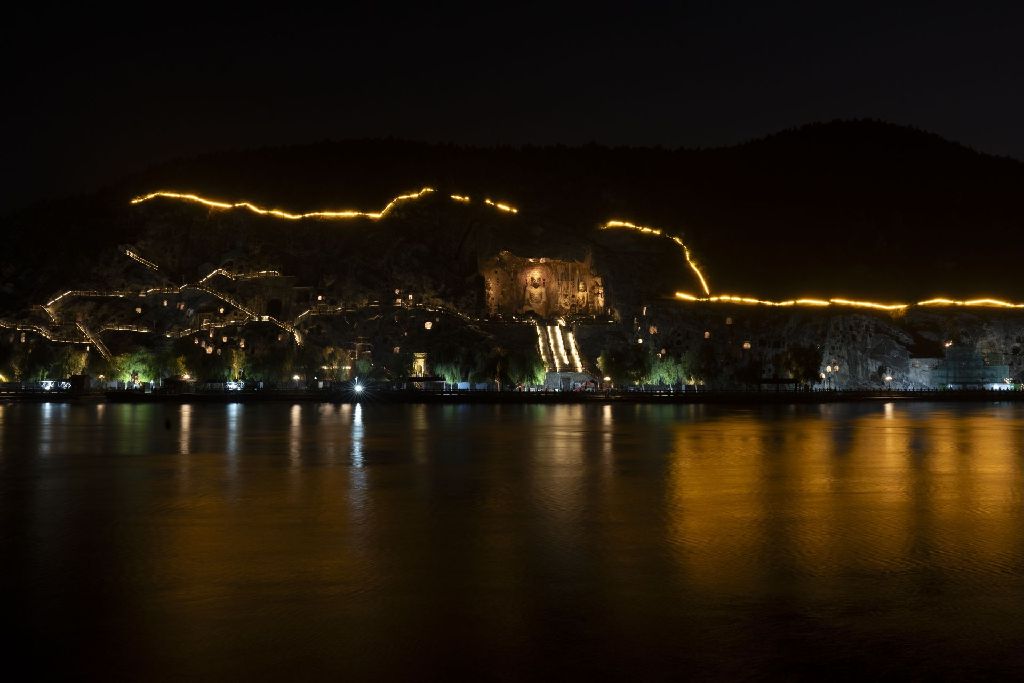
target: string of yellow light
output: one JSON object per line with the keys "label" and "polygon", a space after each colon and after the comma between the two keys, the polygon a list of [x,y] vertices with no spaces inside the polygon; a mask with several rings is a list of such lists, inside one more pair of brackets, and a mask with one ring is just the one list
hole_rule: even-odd
{"label": "string of yellow light", "polygon": [[684,292],[676,292],[675,297],[679,300],[698,303],[726,303],[756,305],[775,307],[803,306],[822,307],[830,306],[864,308],[887,311],[897,311],[917,307],[941,307],[945,306],[974,307],[989,307],[1015,309],[1024,308],[1024,303],[1017,303],[991,298],[986,298],[967,300],[956,300],[944,298],[931,299],[914,303],[882,303],[842,298],[820,299],[807,298],[777,301],[765,300],[750,297],[731,295],[721,295],[700,297]]}
{"label": "string of yellow light", "polygon": [[[380,211],[346,210],[326,210],[297,213],[288,212],[281,209],[263,207],[248,201],[229,202],[212,199],[197,194],[166,190],[161,190],[131,198],[130,203],[135,205],[161,198],[200,204],[209,208],[229,210],[234,209],[244,209],[259,215],[267,215],[289,220],[316,219],[351,219],[362,218],[376,221],[385,217],[400,203],[419,199],[435,192],[434,188],[424,187],[417,191],[399,195],[393,198]],[[486,198],[483,203],[506,213],[518,213],[519,209],[509,204]],[[465,204],[471,203],[471,197],[463,195],[451,194],[447,196],[453,201]]]}
{"label": "string of yellow light", "polygon": [[143,257],[130,249],[126,249],[125,253],[128,257],[141,264],[155,271],[158,270],[158,266],[154,263]]}
{"label": "string of yellow light", "polygon": [[502,211],[515,214],[520,210],[512,206],[505,203],[499,202],[494,201],[489,198],[485,198],[484,203]]}
{"label": "string of yellow light", "polygon": [[665,234],[661,229],[648,227],[635,224],[628,221],[614,219],[606,222],[600,226],[600,229],[611,229],[616,228],[633,230],[641,233],[655,236],[666,237],[676,243],[683,251],[685,260],[690,268],[696,275],[706,295],[710,295],[711,291],[707,280],[697,264],[695,262],[692,257],[689,249],[679,237]]}

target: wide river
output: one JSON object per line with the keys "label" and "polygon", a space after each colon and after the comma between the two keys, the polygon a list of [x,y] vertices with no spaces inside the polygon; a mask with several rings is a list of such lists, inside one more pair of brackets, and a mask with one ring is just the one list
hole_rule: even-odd
{"label": "wide river", "polygon": [[0,535],[6,668],[28,665],[34,679],[75,670],[103,679],[454,679],[591,678],[946,677],[1024,676],[1024,404],[864,404],[752,408],[630,405],[469,406],[281,404],[175,406],[26,404],[0,406]]}

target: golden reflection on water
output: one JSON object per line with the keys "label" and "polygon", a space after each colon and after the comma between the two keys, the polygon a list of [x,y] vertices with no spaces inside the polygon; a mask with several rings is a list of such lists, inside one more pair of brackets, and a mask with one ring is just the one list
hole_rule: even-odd
{"label": "golden reflection on water", "polygon": [[351,462],[353,467],[360,468],[364,467],[363,442],[365,428],[363,422],[363,409],[361,404],[356,404],[352,411],[351,450]]}
{"label": "golden reflection on water", "polygon": [[180,412],[179,453],[182,455],[189,455],[191,446],[190,442],[191,436],[192,405],[185,404],[181,406]]}
{"label": "golden reflection on water", "polygon": [[[511,671],[525,657],[570,652],[571,667],[620,656],[618,673],[653,655],[672,666],[681,651],[712,673],[743,674],[749,657],[806,657],[826,646],[861,648],[912,641],[908,651],[927,653],[899,670],[917,672],[920,661],[939,661],[976,631],[986,643],[1019,643],[1024,634],[1018,599],[1024,594],[1024,411],[1020,406],[875,404],[748,408],[701,406],[387,406],[367,405],[118,406],[61,408],[17,405],[0,407],[0,474],[0,539],[23,543],[13,562],[19,575],[33,577],[31,601],[57,606],[52,624],[84,623],[61,612],[83,584],[107,589],[101,601],[118,605],[110,638],[99,634],[94,650],[119,653],[114,644],[130,641],[181,678],[231,678],[224,661],[253,673],[288,674],[281,651],[380,679],[414,677],[424,660],[477,652],[490,671]],[[855,648],[840,654],[842,662],[861,655]]]}
{"label": "golden reflection on water", "polygon": [[301,435],[301,425],[302,406],[299,404],[293,404],[289,410],[288,453],[290,465],[295,469],[300,465],[302,433]]}
{"label": "golden reflection on water", "polygon": [[1022,530],[1016,508],[1021,503],[1021,420],[983,409],[954,413],[938,407],[921,413],[886,405],[878,412],[824,420],[835,408],[823,405],[817,414],[795,415],[771,422],[755,416],[731,416],[712,421],[676,424],[667,502],[668,540],[681,573],[706,591],[739,592],[751,583],[751,573],[781,572],[835,581],[850,571],[901,572],[932,562],[953,570],[1007,566],[1009,556],[1018,556]]}

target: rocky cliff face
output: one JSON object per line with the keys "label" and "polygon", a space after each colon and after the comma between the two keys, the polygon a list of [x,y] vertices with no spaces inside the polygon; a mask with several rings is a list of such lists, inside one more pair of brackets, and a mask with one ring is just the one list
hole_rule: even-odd
{"label": "rocky cliff face", "polygon": [[[488,287],[480,265],[504,251],[522,259],[587,264],[541,298],[563,302],[557,311],[588,311],[593,328],[579,334],[589,366],[609,344],[638,339],[656,355],[685,358],[713,383],[748,383],[763,376],[784,376],[817,352],[833,386],[871,387],[892,376],[894,386],[926,385],[949,340],[1016,378],[1020,376],[1021,323],[1017,312],[992,309],[910,309],[900,316],[839,308],[823,310],[665,301],[678,290],[700,295],[704,286],[668,234],[683,236],[715,290],[778,298],[801,294],[915,301],[942,292],[965,298],[996,295],[1024,300],[1015,271],[990,265],[1014,259],[1024,243],[1019,203],[1024,164],[987,157],[921,132],[868,122],[816,125],[725,150],[686,150],[579,148],[474,149],[395,142],[343,143],[219,155],[162,166],[95,196],[53,203],[3,219],[9,246],[0,257],[0,311],[9,333],[103,348],[104,339],[130,345],[122,333],[168,335],[199,327],[271,322],[288,335],[339,311],[390,305],[396,300],[472,318],[488,315]],[[129,205],[131,196],[165,187],[301,210],[349,206],[368,210],[359,216],[290,219],[285,216],[163,198]],[[425,182],[439,189],[376,213],[396,192],[420,187]],[[600,230],[609,219],[624,219],[666,230]],[[218,269],[247,277],[205,280]],[[41,309],[67,289],[77,292]]]}
{"label": "rocky cliff face", "polygon": [[703,346],[712,349],[722,368],[716,379],[722,385],[738,384],[737,371],[750,363],[761,368],[762,377],[784,377],[789,374],[782,362],[786,350],[799,347],[820,351],[820,372],[826,373],[826,384],[837,388],[868,389],[884,387],[916,389],[937,387],[931,369],[944,361],[948,347],[967,348],[982,362],[990,366],[1006,366],[1011,379],[1018,383],[1024,380],[1024,311],[993,309],[913,309],[900,315],[881,312],[852,312],[848,309],[775,309],[742,305],[665,302],[650,306],[632,322],[634,331],[648,343],[677,355],[698,354]]}

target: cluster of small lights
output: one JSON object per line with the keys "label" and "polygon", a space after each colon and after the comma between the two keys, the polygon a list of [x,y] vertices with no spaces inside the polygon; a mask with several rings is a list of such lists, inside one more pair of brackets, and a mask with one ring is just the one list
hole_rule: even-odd
{"label": "cluster of small lights", "polygon": [[[243,320],[227,320],[218,325],[204,325],[197,329],[219,328],[254,321],[269,322],[292,334],[297,344],[301,344],[301,336],[291,324],[280,321],[270,316],[261,316],[228,295],[203,284],[219,275],[234,280],[241,280],[280,276],[280,271],[268,270],[243,273],[236,273],[219,268],[212,271],[194,284],[186,284],[179,287],[154,287],[137,293],[138,297],[143,298],[155,293],[172,294],[179,294],[186,289],[194,289],[208,294],[234,307],[249,317]],[[51,300],[43,307],[53,321],[55,317],[50,308],[67,298],[126,298],[134,296],[135,292],[125,291],[69,290]],[[50,340],[68,343],[94,343],[103,356],[109,358],[109,352],[103,342],[80,323],[75,324],[82,333],[84,339],[61,339],[37,326],[32,326],[31,330]],[[138,325],[106,325],[100,331],[124,331],[150,333],[152,329]],[[193,333],[194,329],[181,332],[174,336],[183,337]],[[141,307],[135,307],[136,314],[141,312]],[[218,311],[222,314],[226,311],[222,306]],[[168,332],[167,337],[173,336]]]}

